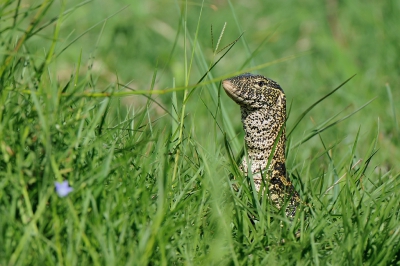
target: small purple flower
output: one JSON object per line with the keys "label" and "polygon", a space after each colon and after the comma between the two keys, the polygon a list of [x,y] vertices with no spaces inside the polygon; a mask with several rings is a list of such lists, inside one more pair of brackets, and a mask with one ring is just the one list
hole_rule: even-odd
{"label": "small purple flower", "polygon": [[68,181],[66,180],[61,183],[57,182],[54,182],[56,191],[59,196],[60,197],[64,197],[68,195],[69,193],[73,191],[73,188],[68,186]]}

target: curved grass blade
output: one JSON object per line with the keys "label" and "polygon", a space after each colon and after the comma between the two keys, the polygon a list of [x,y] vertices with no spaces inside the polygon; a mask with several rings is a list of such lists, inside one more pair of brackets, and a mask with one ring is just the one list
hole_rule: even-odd
{"label": "curved grass blade", "polygon": [[295,123],[294,127],[293,127],[287,135],[288,138],[296,128],[298,125],[300,123],[307,113],[308,113],[316,106],[328,97],[338,90],[353,78],[356,74],[355,74],[349,78],[341,84],[336,88],[318,100],[314,103],[301,114]]}

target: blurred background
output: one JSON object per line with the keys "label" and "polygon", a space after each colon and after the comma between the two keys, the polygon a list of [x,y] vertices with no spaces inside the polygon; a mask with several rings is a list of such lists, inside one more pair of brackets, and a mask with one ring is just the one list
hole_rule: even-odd
{"label": "blurred background", "polygon": [[[288,126],[288,132],[292,128],[297,117],[313,103],[335,88],[352,75],[357,74],[351,81],[308,114],[293,134],[293,143],[300,141],[307,132],[336,115],[340,118],[350,114],[372,99],[376,99],[353,116],[322,133],[321,137],[327,146],[333,146],[332,154],[337,144],[343,150],[351,150],[357,134],[360,129],[358,149],[361,159],[377,137],[379,150],[374,159],[373,166],[380,172],[386,172],[391,169],[399,170],[397,163],[400,157],[399,146],[399,106],[400,36],[398,32],[400,1],[340,1],[336,0],[270,1],[232,1],[222,0],[194,1],[178,1],[96,0],[89,2],[70,0],[63,7],[61,2],[54,3],[48,16],[57,16],[61,9],[73,11],[66,14],[61,29],[57,52],[68,46],[57,61],[57,76],[61,82],[68,79],[75,70],[80,54],[84,68],[90,68],[98,77],[98,89],[111,83],[127,84],[131,89],[150,90],[153,73],[157,67],[156,90],[185,85],[185,25],[187,46],[186,55],[190,60],[198,24],[197,43],[193,65],[187,81],[189,85],[196,83],[205,73],[204,65],[208,66],[217,60],[224,52],[215,55],[214,51],[222,30],[224,29],[219,48],[226,46],[243,34],[239,41],[211,71],[212,77],[217,78],[290,56],[295,57],[255,71],[278,82],[286,92],[288,105],[291,110]],[[209,110],[216,110],[215,101],[210,101],[211,94],[204,93],[204,87],[198,87],[188,101],[186,122],[190,124],[194,135],[200,143],[222,143],[222,134],[218,134],[216,139],[209,132],[208,123],[213,120]],[[222,92],[220,101],[224,104],[240,141],[242,135],[239,108]],[[318,136],[303,144],[301,152],[295,153],[298,158],[305,160],[325,150]],[[43,36],[51,36],[53,28],[49,27],[46,31],[31,40],[33,53],[43,57],[43,42],[50,41]],[[145,100],[144,96],[130,96],[120,99],[124,105],[140,108]],[[171,110],[171,93],[155,97],[167,110]],[[163,116],[163,110],[152,104],[154,117]],[[177,99],[182,99],[183,92],[179,91]]]}

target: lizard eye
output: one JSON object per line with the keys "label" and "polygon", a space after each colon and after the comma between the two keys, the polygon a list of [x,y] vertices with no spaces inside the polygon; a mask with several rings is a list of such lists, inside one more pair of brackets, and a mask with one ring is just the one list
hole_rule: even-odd
{"label": "lizard eye", "polygon": [[263,81],[259,81],[258,84],[259,87],[263,87],[265,84],[265,82]]}

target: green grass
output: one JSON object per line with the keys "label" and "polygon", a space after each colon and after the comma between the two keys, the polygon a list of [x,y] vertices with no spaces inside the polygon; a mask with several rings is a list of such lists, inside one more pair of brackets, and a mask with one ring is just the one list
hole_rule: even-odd
{"label": "green grass", "polygon": [[[349,3],[307,0],[300,4],[256,1],[242,4],[226,1],[198,2],[176,1],[96,1],[90,2],[16,1],[6,0],[0,7],[0,265],[169,265],[173,264],[204,265],[398,265],[400,250],[399,194],[400,190],[398,101],[399,37],[396,27],[400,6],[394,1],[366,4],[359,1]],[[268,204],[266,198],[254,192],[252,182],[243,176],[237,166],[243,146],[239,109],[222,91],[220,80],[244,71],[258,72],[275,80],[285,89],[289,105],[287,167],[294,184],[305,203],[292,223]],[[58,197],[53,182],[67,180],[74,190],[65,198]],[[358,74],[333,93],[328,94],[354,74]],[[300,228],[300,239],[294,236]]]}

